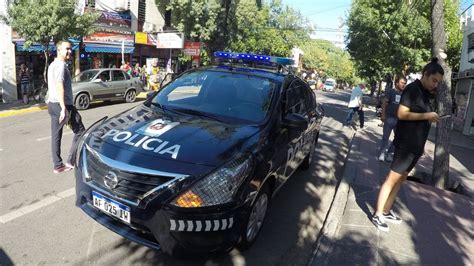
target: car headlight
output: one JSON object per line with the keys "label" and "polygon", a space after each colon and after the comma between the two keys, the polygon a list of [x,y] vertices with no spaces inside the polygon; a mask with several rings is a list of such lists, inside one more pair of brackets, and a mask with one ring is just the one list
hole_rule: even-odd
{"label": "car headlight", "polygon": [[207,207],[217,205],[228,203],[232,200],[241,184],[251,172],[252,168],[252,157],[245,156],[230,162],[197,182],[189,189],[182,193],[171,202],[172,205],[185,208]]}
{"label": "car headlight", "polygon": [[85,142],[91,133],[93,133],[99,135],[104,133],[93,131],[95,130],[102,124],[106,121],[108,117],[106,116],[97,121],[88,128],[83,134],[80,138],[76,145],[74,152],[74,156],[73,161],[75,161],[75,166],[79,166],[81,165],[80,160],[81,156],[82,148],[83,147]]}

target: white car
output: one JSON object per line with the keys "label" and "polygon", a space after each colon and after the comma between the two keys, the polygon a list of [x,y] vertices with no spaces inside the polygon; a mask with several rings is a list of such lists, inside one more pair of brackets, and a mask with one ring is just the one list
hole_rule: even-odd
{"label": "white car", "polygon": [[334,79],[326,79],[325,83],[324,84],[323,91],[327,91],[334,92],[336,83]]}

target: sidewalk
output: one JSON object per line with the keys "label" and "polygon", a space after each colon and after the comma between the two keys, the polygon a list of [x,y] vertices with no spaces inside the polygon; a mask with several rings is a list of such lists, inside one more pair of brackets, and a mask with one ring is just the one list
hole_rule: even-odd
{"label": "sidewalk", "polygon": [[[334,201],[319,237],[315,251],[309,265],[396,265],[400,264],[421,265],[474,265],[474,200],[464,196],[418,183],[408,181],[403,184],[394,206],[394,211],[400,215],[404,221],[401,225],[389,224],[390,232],[379,232],[369,219],[373,212],[379,187],[389,170],[390,164],[376,160],[382,128],[377,126],[378,120],[367,121],[365,130],[359,130],[354,137],[345,167],[344,174],[335,196]],[[458,165],[450,167],[450,175],[459,178],[459,173],[467,170]],[[432,167],[432,157],[424,156],[424,168]]]}

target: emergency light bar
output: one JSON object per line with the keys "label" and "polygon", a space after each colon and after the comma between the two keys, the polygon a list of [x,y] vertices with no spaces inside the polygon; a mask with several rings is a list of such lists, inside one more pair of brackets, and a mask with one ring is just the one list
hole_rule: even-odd
{"label": "emergency light bar", "polygon": [[267,62],[274,63],[282,65],[292,65],[294,64],[294,60],[290,58],[278,57],[270,56],[266,55],[250,54],[244,53],[222,52],[215,52],[214,55],[216,58],[229,59],[238,59],[247,61],[260,62]]}

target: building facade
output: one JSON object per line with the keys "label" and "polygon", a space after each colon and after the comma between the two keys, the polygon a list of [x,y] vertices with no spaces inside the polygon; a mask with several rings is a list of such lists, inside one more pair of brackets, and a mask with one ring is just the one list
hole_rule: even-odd
{"label": "building facade", "polygon": [[460,69],[457,77],[455,78],[456,82],[456,91],[454,97],[455,108],[453,116],[453,128],[465,135],[474,135],[474,5],[472,5],[461,14],[461,25],[463,33],[463,41],[461,53]]}

